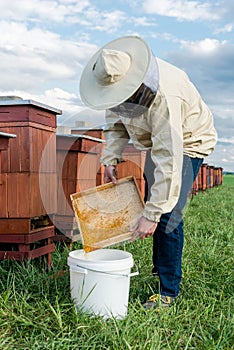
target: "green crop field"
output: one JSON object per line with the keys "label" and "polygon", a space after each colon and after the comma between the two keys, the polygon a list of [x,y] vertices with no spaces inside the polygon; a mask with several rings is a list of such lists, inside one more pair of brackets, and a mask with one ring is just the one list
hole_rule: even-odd
{"label": "green crop field", "polygon": [[[141,304],[153,291],[157,279],[151,275],[151,252],[152,238],[124,244],[115,247],[131,252],[139,269],[139,275],[131,278],[128,314],[124,320],[111,319],[105,322],[101,317],[91,317],[76,312],[70,296],[69,270],[67,264],[69,249],[63,244],[58,245],[52,257],[53,266],[47,270],[45,261],[41,260],[27,261],[23,263],[11,261],[0,261],[0,349],[9,350],[55,350],[72,349],[147,350],[175,350],[179,349],[212,350],[234,350],[234,331],[233,327],[234,303],[234,282],[233,278],[234,254],[234,176],[225,174],[223,185],[208,190],[190,199],[185,210],[185,243],[183,261],[183,278],[181,295],[174,306],[165,311],[157,312],[156,310],[144,311]],[[72,245],[73,250],[82,248],[79,242]]]}

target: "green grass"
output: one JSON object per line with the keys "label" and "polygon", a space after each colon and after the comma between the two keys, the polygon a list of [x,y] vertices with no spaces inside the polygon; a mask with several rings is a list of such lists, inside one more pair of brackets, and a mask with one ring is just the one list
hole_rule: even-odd
{"label": "green grass", "polygon": [[[53,266],[48,270],[44,261],[27,261],[23,263],[8,261],[0,261],[0,349],[9,350],[27,350],[98,349],[121,350],[129,349],[150,350],[175,350],[179,349],[212,350],[234,350],[233,323],[234,306],[233,299],[233,250],[234,218],[233,214],[234,202],[234,176],[224,176],[224,185],[200,193],[189,201],[185,213],[185,243],[183,261],[183,279],[181,295],[174,307],[159,313],[152,311],[145,312],[140,305],[153,292],[156,281],[151,275],[151,238],[122,245],[116,248],[125,249],[133,254],[134,259],[139,268],[139,276],[131,278],[128,316],[122,321],[113,319],[104,322],[100,317],[91,317],[76,312],[70,297],[69,273],[67,264],[68,248],[61,244],[53,254]],[[80,245],[76,242],[72,249],[80,249]],[[62,270],[66,270],[65,274],[59,274]]]}

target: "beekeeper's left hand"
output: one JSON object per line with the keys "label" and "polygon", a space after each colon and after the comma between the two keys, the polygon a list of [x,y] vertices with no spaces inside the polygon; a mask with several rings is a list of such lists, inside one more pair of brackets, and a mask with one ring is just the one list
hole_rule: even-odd
{"label": "beekeeper's left hand", "polygon": [[115,166],[109,165],[105,167],[104,176],[104,183],[108,183],[111,182],[115,184],[117,184],[117,174]]}

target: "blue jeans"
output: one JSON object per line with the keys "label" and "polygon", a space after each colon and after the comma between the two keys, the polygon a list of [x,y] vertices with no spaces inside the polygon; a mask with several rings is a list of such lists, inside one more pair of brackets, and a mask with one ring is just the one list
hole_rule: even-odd
{"label": "blue jeans", "polygon": [[[194,158],[184,155],[183,162],[181,191],[178,202],[174,208],[170,213],[163,214],[153,236],[153,272],[158,274],[160,282],[160,294],[175,297],[180,293],[180,285],[182,278],[182,254],[184,238],[183,223],[183,209],[187,201],[188,195],[196,178],[203,161],[203,159],[198,158]],[[152,183],[152,177],[153,165],[146,161],[145,175],[146,183],[146,196],[145,201],[149,197],[148,190]]]}

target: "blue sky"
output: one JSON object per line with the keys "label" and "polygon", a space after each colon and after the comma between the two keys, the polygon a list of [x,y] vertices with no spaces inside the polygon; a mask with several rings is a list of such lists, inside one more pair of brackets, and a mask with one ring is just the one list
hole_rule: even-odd
{"label": "blue sky", "polygon": [[67,0],[0,0],[0,46],[1,68],[0,95],[16,95],[26,99],[32,99],[62,110],[63,114],[58,119],[58,125],[74,125],[76,120],[86,120],[90,125],[97,126],[104,122],[103,112],[97,112],[86,108],[80,100],[78,88],[80,75],[85,65],[93,53],[107,42],[124,35],[138,35],[145,39],[151,47],[155,55],[185,70],[200,92],[213,113],[219,139],[215,152],[206,160],[210,164],[220,166],[229,171],[234,171],[234,47],[234,2],[229,0],[216,1],[150,0],[122,0],[113,2],[105,0],[83,0],[79,1]]}

